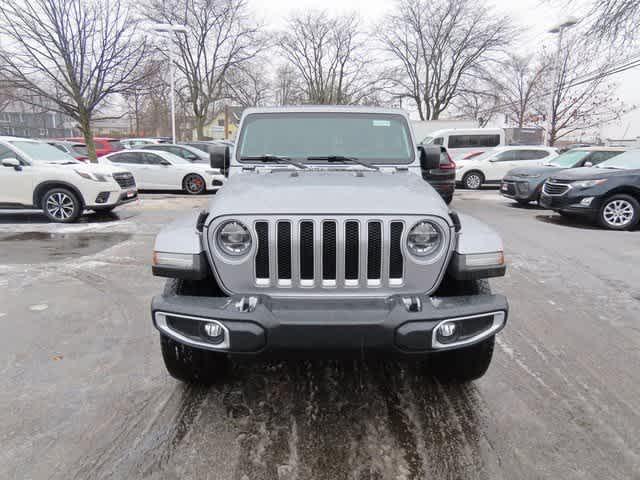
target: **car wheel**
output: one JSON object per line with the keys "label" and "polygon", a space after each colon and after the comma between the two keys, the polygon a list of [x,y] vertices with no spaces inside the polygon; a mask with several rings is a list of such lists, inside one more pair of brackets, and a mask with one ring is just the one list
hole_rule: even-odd
{"label": "car wheel", "polygon": [[478,172],[469,172],[464,176],[463,180],[463,184],[465,188],[473,190],[478,190],[482,185],[484,179],[482,174]]}
{"label": "car wheel", "polygon": [[615,230],[627,230],[633,228],[638,222],[640,214],[640,205],[637,200],[629,195],[623,194],[617,194],[607,199],[603,202],[599,212],[599,222],[603,227]]}
{"label": "car wheel", "polygon": [[495,341],[495,336],[491,336],[485,340],[472,346],[450,351],[442,352],[435,355],[433,359],[432,366],[433,373],[436,378],[444,383],[457,382],[462,383],[475,380],[483,376],[487,371],[492,359]]}
{"label": "car wheel", "polygon": [[170,375],[176,379],[186,383],[205,385],[210,385],[223,378],[227,372],[228,366],[228,360],[225,354],[201,349],[193,348],[175,341],[164,334],[160,334],[161,349],[165,366]]}
{"label": "car wheel", "polygon": [[70,223],[75,222],[82,213],[82,209],[80,201],[75,193],[68,189],[64,188],[55,188],[46,192],[43,196],[41,202],[41,206],[46,216],[52,221],[60,223]]}
{"label": "car wheel", "polygon": [[196,174],[189,174],[184,178],[183,183],[183,188],[185,192],[189,194],[196,195],[204,193],[206,189],[206,184],[204,180],[200,175]]}

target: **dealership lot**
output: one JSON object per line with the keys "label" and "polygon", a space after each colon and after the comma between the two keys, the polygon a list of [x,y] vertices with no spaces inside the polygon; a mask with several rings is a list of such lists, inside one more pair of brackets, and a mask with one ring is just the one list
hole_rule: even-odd
{"label": "dealership lot", "polygon": [[0,412],[0,478],[135,478],[288,479],[461,478],[634,478],[640,470],[638,399],[640,395],[640,269],[640,230],[621,232],[608,231],[531,206],[527,209],[503,198],[495,189],[457,193],[451,207],[480,218],[502,234],[509,266],[506,277],[491,281],[494,290],[507,294],[511,305],[510,322],[498,338],[494,362],[484,378],[466,387],[423,382],[412,366],[387,363],[301,362],[237,365],[226,384],[208,389],[183,386],[167,375],[158,352],[158,339],[149,317],[149,299],[162,288],[163,280],[152,277],[149,266],[154,235],[166,223],[186,211],[204,206],[209,198],[166,194],[141,196],[141,200],[109,214],[91,214],[72,226],[48,223],[42,214],[0,213]]}

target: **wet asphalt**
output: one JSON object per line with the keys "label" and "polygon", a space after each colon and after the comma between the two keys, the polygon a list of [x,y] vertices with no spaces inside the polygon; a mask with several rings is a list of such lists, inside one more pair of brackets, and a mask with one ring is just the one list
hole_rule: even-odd
{"label": "wet asphalt", "polygon": [[207,202],[205,198],[144,194],[140,203],[120,209],[111,215],[87,215],[76,225],[53,225],[40,214],[0,213],[0,478],[5,479],[278,479],[598,479],[640,479],[640,232],[609,232],[532,207],[522,208],[500,198],[496,190],[457,193],[452,207],[492,224],[502,235],[509,264],[507,277],[491,281],[493,290],[508,295],[511,305],[510,323],[499,336],[492,366],[483,378],[467,386],[444,385],[425,377],[415,366],[392,363],[298,361],[235,365],[225,383],[208,389],[183,386],[164,371],[157,336],[149,319],[149,299],[162,289],[163,281],[151,276],[149,264],[154,234],[168,221]]}

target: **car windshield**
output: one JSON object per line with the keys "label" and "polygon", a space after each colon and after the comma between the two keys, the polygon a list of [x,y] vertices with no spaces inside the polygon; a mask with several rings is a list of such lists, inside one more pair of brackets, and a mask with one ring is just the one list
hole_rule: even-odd
{"label": "car windshield", "polygon": [[554,158],[550,161],[546,163],[546,165],[556,167],[564,167],[569,168],[573,166],[578,162],[582,160],[591,153],[590,151],[580,150],[571,150],[560,155]]}
{"label": "car windshield", "polygon": [[[413,162],[414,154],[408,124],[403,116],[395,114],[329,112],[310,113],[299,113],[265,114],[252,114],[245,119],[238,145],[239,159],[262,157],[266,155],[285,157],[300,161],[307,161],[308,157],[352,157],[371,163],[400,163],[405,164]],[[320,159],[312,161],[322,163],[327,161]]]}
{"label": "car windshield", "polygon": [[628,151],[616,156],[613,158],[596,165],[596,168],[611,169],[640,169],[640,150],[635,150],[633,151]]}
{"label": "car windshield", "polygon": [[78,163],[73,157],[53,146],[46,143],[27,141],[11,141],[10,143],[28,156],[32,161],[46,163],[46,162],[67,163]]}
{"label": "car windshield", "polygon": [[434,138],[435,137],[428,136],[424,138],[421,143],[424,144],[431,144],[433,142]]}
{"label": "car windshield", "polygon": [[84,156],[88,155],[88,151],[86,145],[82,144],[74,144],[72,147],[74,151],[75,152],[80,155],[84,155]]}

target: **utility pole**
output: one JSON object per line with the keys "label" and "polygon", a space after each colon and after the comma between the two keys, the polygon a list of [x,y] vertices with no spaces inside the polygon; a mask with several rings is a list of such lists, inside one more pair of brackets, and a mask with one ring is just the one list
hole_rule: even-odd
{"label": "utility pole", "polygon": [[227,140],[228,138],[229,118],[229,107],[226,103],[224,109],[224,139]]}

